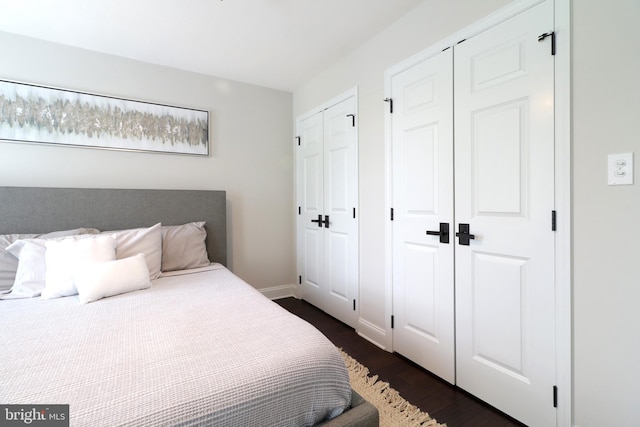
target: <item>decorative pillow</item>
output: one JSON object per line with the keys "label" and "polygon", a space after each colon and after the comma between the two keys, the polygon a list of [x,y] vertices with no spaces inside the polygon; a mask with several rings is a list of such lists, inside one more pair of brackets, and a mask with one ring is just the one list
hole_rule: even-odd
{"label": "decorative pillow", "polygon": [[45,286],[45,261],[44,257],[45,251],[45,239],[26,239],[24,240],[18,240],[7,247],[7,251],[19,259],[19,262],[10,296],[15,297],[28,298],[35,297],[40,295]]}
{"label": "decorative pillow", "polygon": [[141,253],[134,256],[118,260],[96,264],[84,269],[78,270],[74,276],[74,281],[77,287],[80,303],[86,303],[91,302],[103,298],[137,290],[149,288],[151,285],[149,278],[149,272],[144,254]]}
{"label": "decorative pillow", "polygon": [[[99,230],[91,228],[79,228],[77,229],[40,234],[5,235],[0,237],[0,277],[4,287],[11,279],[11,293],[3,296],[3,298],[29,298],[39,296],[45,285],[45,241],[54,238],[60,239],[66,236],[83,235],[93,235],[98,234]],[[9,243],[3,250],[4,243]]]}
{"label": "decorative pillow", "polygon": [[182,225],[176,226],[162,226],[162,260],[161,271],[171,271],[195,268],[206,266],[210,264],[205,242],[207,235],[205,227],[205,222],[193,222]]}
{"label": "decorative pillow", "polygon": [[69,237],[59,240],[50,240],[45,242],[46,284],[42,292],[42,299],[51,299],[74,295],[78,293],[72,277],[76,270],[90,266],[98,263],[115,260],[116,241],[113,236],[101,235],[90,238],[80,238],[84,236]]}
{"label": "decorative pillow", "polygon": [[18,269],[18,258],[7,251],[6,248],[16,241],[22,239],[28,239],[36,237],[36,234],[12,234],[8,235],[0,235],[0,293],[2,293],[10,290],[14,283],[17,269]]}
{"label": "decorative pillow", "polygon": [[149,273],[149,278],[152,279],[159,277],[161,269],[162,253],[162,241],[161,224],[159,223],[151,227],[116,231],[106,231],[101,234],[109,234],[115,237],[117,242],[116,259],[124,259],[142,253],[144,254],[147,262]]}

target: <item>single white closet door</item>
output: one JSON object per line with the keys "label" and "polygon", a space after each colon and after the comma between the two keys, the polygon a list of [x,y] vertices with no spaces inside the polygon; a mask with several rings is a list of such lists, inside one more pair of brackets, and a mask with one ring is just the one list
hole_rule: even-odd
{"label": "single white closet door", "polygon": [[452,384],[455,380],[454,328],[454,242],[450,235],[453,219],[453,64],[452,48],[392,74],[390,81],[390,94],[393,101],[393,112],[391,116],[392,160],[392,202],[395,216],[392,223],[393,267],[393,349]]}
{"label": "single white closet door", "polygon": [[298,214],[297,221],[297,262],[304,299],[314,305],[319,306],[323,305],[323,291],[321,287],[325,280],[325,275],[323,263],[324,255],[324,231],[319,221],[323,221],[324,207],[324,149],[322,113],[316,113],[297,120],[298,145],[296,149]]}
{"label": "single white closet door", "polygon": [[531,427],[556,426],[556,410],[554,406],[555,360],[555,340],[554,232],[552,228],[552,212],[554,208],[554,67],[550,37],[539,40],[539,36],[553,30],[553,2],[548,0],[455,46],[454,50],[455,76],[455,176],[456,258],[456,355],[457,385]]}
{"label": "single white closet door", "polygon": [[355,99],[353,96],[329,108],[323,112],[324,132],[324,225],[325,241],[324,248],[325,292],[323,310],[334,317],[355,328],[357,320],[358,264],[358,227],[356,207],[357,203],[357,167]]}

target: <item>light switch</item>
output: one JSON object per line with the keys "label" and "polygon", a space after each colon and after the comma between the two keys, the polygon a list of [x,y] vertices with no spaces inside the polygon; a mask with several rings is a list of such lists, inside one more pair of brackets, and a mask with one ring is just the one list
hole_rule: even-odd
{"label": "light switch", "polygon": [[633,184],[633,153],[624,153],[622,154],[613,154],[608,156],[608,185],[628,185]]}

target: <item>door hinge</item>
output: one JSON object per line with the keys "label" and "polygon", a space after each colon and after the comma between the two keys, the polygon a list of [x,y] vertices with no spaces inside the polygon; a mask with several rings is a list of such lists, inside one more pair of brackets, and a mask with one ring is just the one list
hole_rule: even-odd
{"label": "door hinge", "polygon": [[352,127],[355,127],[355,115],[353,114],[348,114],[345,116],[350,117],[351,117],[352,123]]}
{"label": "door hinge", "polygon": [[556,215],[556,211],[554,210],[552,210],[551,219],[551,227],[552,231],[556,231],[557,226]]}
{"label": "door hinge", "polygon": [[394,209],[392,208],[390,208],[390,220],[393,221],[394,219]]}
{"label": "door hinge", "polygon": [[300,136],[296,136],[297,144],[299,147],[301,144],[301,138]]}
{"label": "door hinge", "polygon": [[556,385],[554,385],[553,388],[553,407],[556,408],[558,407],[558,389]]}
{"label": "door hinge", "polygon": [[299,205],[298,210],[298,215],[301,215],[301,208]]}
{"label": "door hinge", "polygon": [[357,300],[353,299],[353,311],[357,310],[356,309],[356,301]]}
{"label": "door hinge", "polygon": [[389,103],[390,107],[390,113],[393,114],[393,99],[391,98],[385,98],[384,101]]}
{"label": "door hinge", "polygon": [[302,282],[302,277],[303,276],[299,275],[299,282],[300,286]]}
{"label": "door hinge", "polygon": [[394,315],[391,315],[391,329],[394,329]]}
{"label": "door hinge", "polygon": [[540,35],[539,37],[538,35],[538,41],[540,42],[544,40],[548,37],[551,37],[551,54],[552,56],[556,54],[556,48],[555,33],[553,30],[552,32],[548,32]]}
{"label": "door hinge", "polygon": [[356,209],[354,206],[353,211],[353,219],[357,218],[356,217]]}

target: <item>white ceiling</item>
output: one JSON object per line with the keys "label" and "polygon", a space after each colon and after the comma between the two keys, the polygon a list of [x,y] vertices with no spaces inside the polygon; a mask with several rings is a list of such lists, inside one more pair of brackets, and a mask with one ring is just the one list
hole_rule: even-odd
{"label": "white ceiling", "polygon": [[424,1],[420,0],[54,0],[0,0],[0,30],[143,61],[288,91],[292,91],[320,70],[330,65]]}

